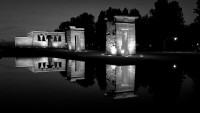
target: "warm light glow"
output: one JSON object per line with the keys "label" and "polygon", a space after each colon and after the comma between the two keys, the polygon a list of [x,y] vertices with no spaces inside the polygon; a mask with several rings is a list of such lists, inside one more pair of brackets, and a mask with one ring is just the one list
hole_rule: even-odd
{"label": "warm light glow", "polygon": [[135,46],[135,41],[133,39],[129,41],[128,46],[129,54],[133,54],[135,52],[136,44]]}
{"label": "warm light glow", "polygon": [[72,49],[71,44],[68,44],[68,49],[71,50]]}
{"label": "warm light glow", "polygon": [[80,51],[79,47],[78,46],[77,51]]}
{"label": "warm light glow", "polygon": [[177,41],[179,39],[176,37],[174,37],[174,41]]}
{"label": "warm light glow", "polygon": [[117,65],[111,65],[111,69],[115,70],[116,66]]}
{"label": "warm light glow", "polygon": [[174,63],[173,68],[176,69],[177,67],[176,63],[175,65]]}
{"label": "warm light glow", "polygon": [[58,43],[53,43],[53,45],[52,43],[53,47],[58,47],[59,46]]}
{"label": "warm light glow", "polygon": [[140,55],[140,57],[145,57],[142,55]]}
{"label": "warm light glow", "polygon": [[125,53],[124,48],[122,51],[121,49],[121,54],[123,55]]}
{"label": "warm light glow", "polygon": [[116,46],[112,46],[111,49],[111,54],[115,55],[117,52],[116,48],[114,47]]}
{"label": "warm light glow", "polygon": [[47,42],[40,42],[39,44],[43,47],[47,47]]}
{"label": "warm light glow", "polygon": [[124,30],[128,30],[130,29],[124,28],[121,29]]}

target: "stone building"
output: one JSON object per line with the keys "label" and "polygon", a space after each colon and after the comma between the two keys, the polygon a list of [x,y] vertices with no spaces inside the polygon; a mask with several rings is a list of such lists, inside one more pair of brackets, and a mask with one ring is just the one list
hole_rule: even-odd
{"label": "stone building", "polygon": [[15,47],[32,47],[33,43],[33,42],[32,39],[33,41],[32,37],[15,37]]}
{"label": "stone building", "polygon": [[136,53],[136,44],[135,27],[135,19],[137,19],[137,17],[121,16],[114,16],[114,21],[108,21],[107,24],[106,42],[106,52],[107,54],[116,55],[120,55],[125,56],[132,55]]}
{"label": "stone building", "polygon": [[64,32],[54,32],[38,31],[33,31],[29,33],[28,33],[27,37],[15,37],[15,46],[18,47],[34,47],[51,48],[64,48],[66,47],[66,43],[65,34]]}
{"label": "stone building", "polygon": [[67,45],[69,50],[78,51],[86,50],[85,49],[85,41],[84,28],[77,28],[73,26],[70,26],[69,30],[67,32]]}

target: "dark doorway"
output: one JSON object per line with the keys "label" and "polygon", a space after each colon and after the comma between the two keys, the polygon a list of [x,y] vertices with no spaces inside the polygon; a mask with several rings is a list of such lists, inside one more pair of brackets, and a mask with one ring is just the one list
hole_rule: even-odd
{"label": "dark doorway", "polygon": [[48,47],[52,47],[52,43],[53,37],[51,35],[47,35],[48,45]]}
{"label": "dark doorway", "polygon": [[75,51],[79,50],[79,46],[78,48],[79,44],[79,35],[75,35]]}

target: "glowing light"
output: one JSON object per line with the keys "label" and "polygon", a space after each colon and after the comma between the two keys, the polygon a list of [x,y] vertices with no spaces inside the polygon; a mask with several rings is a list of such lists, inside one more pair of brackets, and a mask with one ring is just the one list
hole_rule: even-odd
{"label": "glowing light", "polygon": [[122,30],[126,30],[126,31],[130,29],[124,28],[122,28]]}
{"label": "glowing light", "polygon": [[142,55],[138,56],[141,57],[145,57]]}
{"label": "glowing light", "polygon": [[47,46],[47,42],[40,42],[40,44],[42,47],[46,47]]}
{"label": "glowing light", "polygon": [[77,51],[80,51],[79,47],[78,49],[77,47]]}
{"label": "glowing light", "polygon": [[53,43],[53,47],[58,47],[58,43]]}
{"label": "glowing light", "polygon": [[68,60],[68,64],[71,64],[72,62],[72,60]]}
{"label": "glowing light", "polygon": [[128,44],[128,49],[130,54],[134,53],[135,51],[135,47],[136,49],[135,45],[136,47],[135,42],[133,39],[132,41],[130,40]]}
{"label": "glowing light", "polygon": [[117,65],[111,65],[111,69],[115,70],[116,66]]}
{"label": "glowing light", "polygon": [[176,69],[177,67],[176,63],[175,65],[174,63],[173,68]]}
{"label": "glowing light", "polygon": [[174,41],[177,41],[179,39],[176,37],[174,37]]}
{"label": "glowing light", "polygon": [[54,62],[55,61],[59,60],[59,58],[53,58]]}
{"label": "glowing light", "polygon": [[114,47],[115,46],[111,47],[111,54],[115,55],[117,52],[116,48]]}
{"label": "glowing light", "polygon": [[121,49],[121,54],[124,54],[125,52],[124,48],[122,51]]}
{"label": "glowing light", "polygon": [[72,48],[70,43],[68,46],[69,50],[73,49]]}

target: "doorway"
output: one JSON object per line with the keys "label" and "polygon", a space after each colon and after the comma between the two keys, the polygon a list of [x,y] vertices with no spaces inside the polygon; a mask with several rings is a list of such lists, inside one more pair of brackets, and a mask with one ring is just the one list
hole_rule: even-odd
{"label": "doorway", "polygon": [[127,30],[122,30],[122,37],[121,42],[122,40],[121,51],[121,55],[128,55],[129,54],[128,47],[129,35],[129,31]]}
{"label": "doorway", "polygon": [[80,42],[79,35],[75,35],[75,51],[79,51],[80,47],[79,48],[80,43],[79,40]]}
{"label": "doorway", "polygon": [[53,37],[51,35],[47,35],[48,44],[48,48],[49,46],[51,49],[52,45],[52,41]]}

